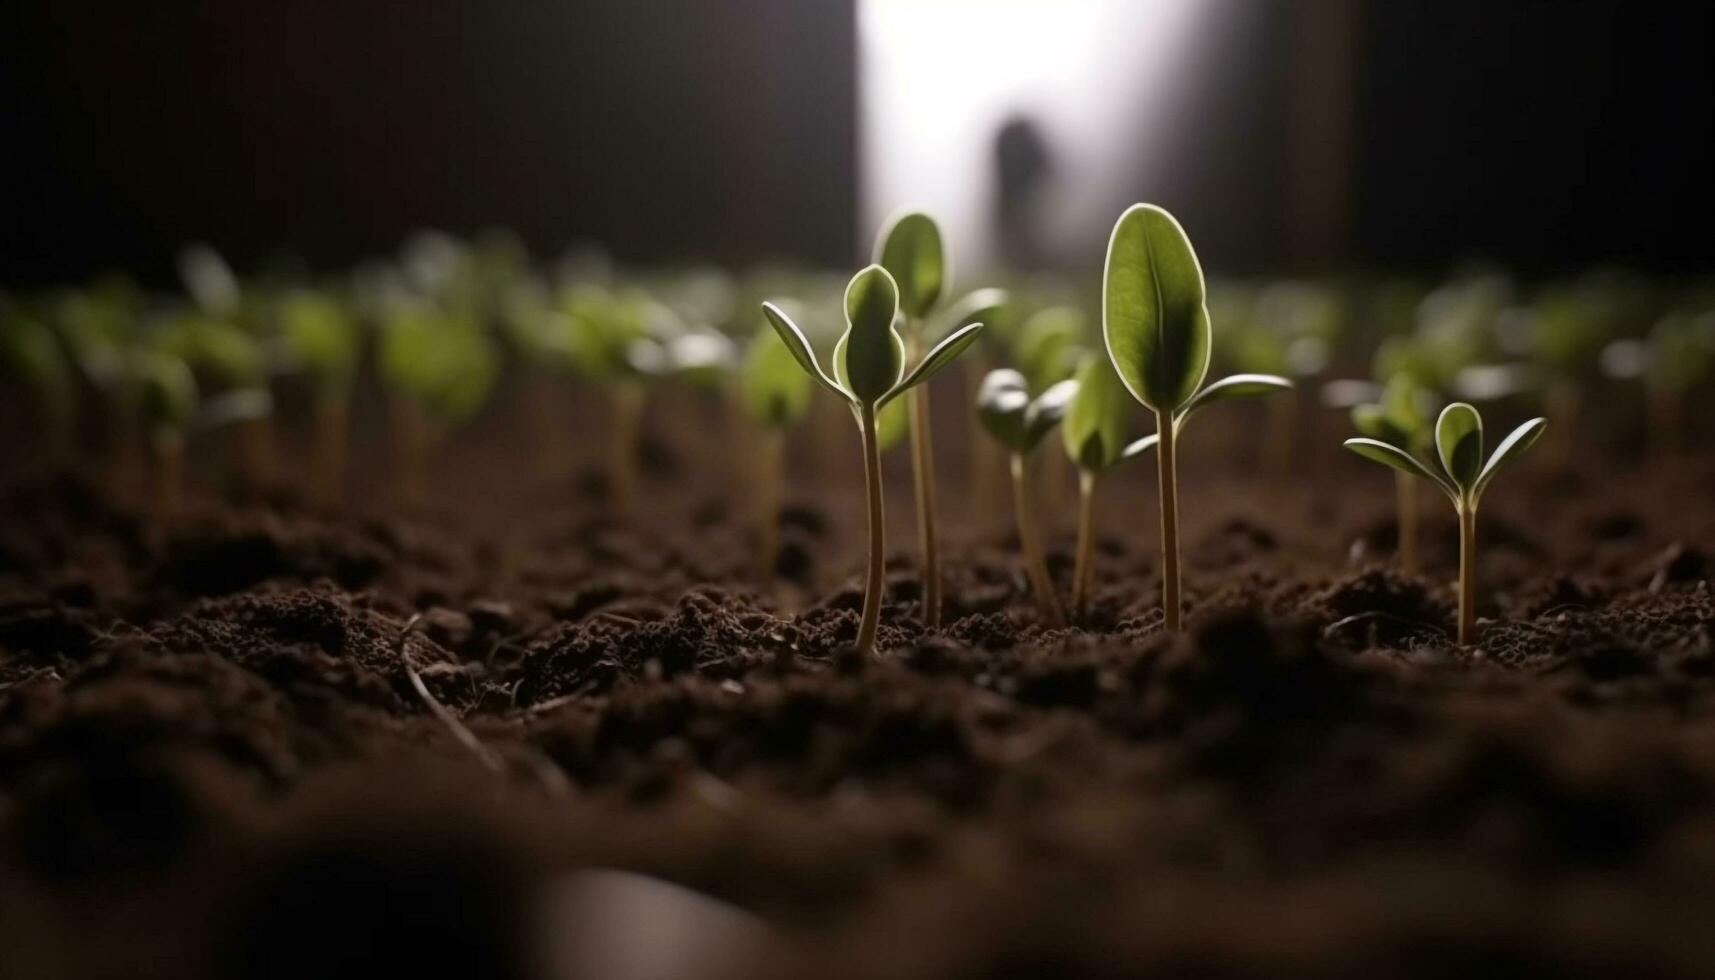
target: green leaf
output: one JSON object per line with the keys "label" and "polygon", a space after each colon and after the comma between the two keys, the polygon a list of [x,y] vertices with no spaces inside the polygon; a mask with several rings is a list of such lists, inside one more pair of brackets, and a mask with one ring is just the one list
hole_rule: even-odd
{"label": "green leaf", "polygon": [[1030,402],[1023,420],[1022,450],[1027,453],[1032,451],[1053,428],[1062,423],[1077,392],[1077,381],[1068,379],[1054,385]]}
{"label": "green leaf", "polygon": [[155,352],[146,352],[138,356],[137,367],[141,396],[140,402],[145,424],[153,432],[182,432],[196,414],[198,399],[197,386],[193,375],[182,359],[171,355]]}
{"label": "green leaf", "polygon": [[752,420],[761,425],[773,428],[787,428],[802,419],[808,410],[813,389],[811,378],[800,368],[786,343],[771,329],[758,330],[752,342],[745,361],[742,379],[746,408]]}
{"label": "green leaf", "polygon": [[1142,203],[1129,208],[1116,223],[1109,243],[1103,287],[1103,334],[1109,354],[1120,377],[1135,398],[1155,411],[1175,412],[1197,393],[1209,366],[1212,330],[1206,309],[1204,278],[1191,244],[1177,221],[1163,209]]}
{"label": "green leaf", "polygon": [[853,396],[861,403],[876,404],[895,389],[902,377],[904,357],[903,341],[894,327],[899,307],[899,293],[892,276],[880,265],[872,265],[858,272],[848,284],[844,299],[848,328],[843,338],[842,349],[835,354],[841,361],[842,376]]}
{"label": "green leaf", "polygon": [[984,323],[988,331],[993,331],[996,324],[1005,321],[1012,296],[1004,289],[991,287],[979,289],[967,294],[952,304],[936,318],[941,327],[932,336],[940,337],[973,323]]}
{"label": "green leaf", "polygon": [[1481,418],[1476,409],[1467,403],[1457,402],[1446,406],[1437,420],[1435,434],[1437,451],[1443,467],[1454,484],[1462,490],[1469,490],[1474,484],[1483,466],[1483,439]]}
{"label": "green leaf", "polygon": [[1410,444],[1410,434],[1398,427],[1384,407],[1378,404],[1363,404],[1352,407],[1351,418],[1354,426],[1363,436],[1394,445],[1403,446]]}
{"label": "green leaf", "polygon": [[1159,434],[1155,433],[1141,438],[1126,445],[1120,454],[1120,461],[1132,459],[1156,447],[1159,442]]}
{"label": "green leaf", "polygon": [[935,220],[920,212],[909,212],[896,217],[883,233],[878,243],[875,261],[889,272],[897,284],[900,308],[910,317],[920,320],[932,311],[941,294],[947,277],[941,234]]}
{"label": "green leaf", "polygon": [[877,413],[876,426],[876,438],[878,452],[884,453],[902,443],[909,431],[909,415],[906,402],[896,401],[879,409]]}
{"label": "green leaf", "polygon": [[1503,465],[1530,448],[1536,443],[1546,428],[1546,419],[1539,417],[1522,424],[1516,428],[1499,444],[1478,476],[1472,491],[1473,498],[1478,498]]}
{"label": "green leaf", "polygon": [[[764,302],[762,306],[765,317],[787,350],[806,374],[829,390],[850,401],[852,396],[833,378],[822,369],[816,358],[813,350],[803,332],[781,308],[770,302]],[[839,357],[836,352],[835,363],[839,364]]]}
{"label": "green leaf", "polygon": [[964,326],[939,342],[912,368],[909,374],[881,399],[881,404],[885,405],[901,394],[916,386],[927,382],[966,351],[975,341],[984,327],[980,322]]}
{"label": "green leaf", "polygon": [[291,295],[283,304],[280,313],[281,335],[297,363],[316,384],[325,388],[347,385],[355,374],[360,353],[360,338],[355,321],[338,302],[327,296],[308,292]]}
{"label": "green leaf", "polygon": [[1284,377],[1262,374],[1237,374],[1219,380],[1203,388],[1194,395],[1175,416],[1175,425],[1181,425],[1193,413],[1215,402],[1238,398],[1258,397],[1292,389],[1294,384]]}
{"label": "green leaf", "polygon": [[1020,329],[1013,345],[1013,353],[1016,362],[1025,375],[1033,391],[1042,391],[1051,385],[1072,375],[1082,359],[1086,320],[1084,313],[1075,307],[1059,306],[1039,310],[1027,318]]}
{"label": "green leaf", "polygon": [[1399,447],[1370,438],[1351,438],[1342,443],[1346,448],[1366,458],[1414,476],[1419,476],[1429,480],[1456,502],[1460,493],[1446,478],[1430,469],[1409,453]]}
{"label": "green leaf", "polygon": [[1128,413],[1134,410],[1132,401],[1106,357],[1092,354],[1084,358],[1076,373],[1077,388],[1061,427],[1062,440],[1069,458],[1081,469],[1103,470],[1120,461],[1125,444]]}
{"label": "green leaf", "polygon": [[979,420],[985,429],[1007,448],[1016,451],[1021,449],[1025,440],[1025,418],[1031,402],[1024,376],[1015,370],[1002,368],[991,371],[984,378],[978,392],[976,408]]}

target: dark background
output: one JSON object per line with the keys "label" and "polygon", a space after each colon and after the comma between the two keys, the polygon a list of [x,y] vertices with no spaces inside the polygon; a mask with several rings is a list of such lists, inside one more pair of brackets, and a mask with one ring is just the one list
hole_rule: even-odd
{"label": "dark background", "polygon": [[[408,231],[430,225],[468,234],[492,223],[512,227],[543,252],[585,239],[606,241],[622,259],[745,262],[784,256],[847,265],[858,252],[855,18],[850,0],[632,0],[592,3],[329,0],[322,2],[11,0],[0,7],[0,190],[0,282],[73,280],[118,265],[164,280],[181,242],[210,240],[245,269],[284,246],[321,268],[391,251]],[[1196,68],[1195,97],[1175,123],[1166,197],[1197,217],[1200,250],[1209,266],[1438,268],[1474,256],[1546,273],[1611,259],[1677,273],[1715,267],[1715,4],[1466,0],[1283,0],[1257,4]]]}

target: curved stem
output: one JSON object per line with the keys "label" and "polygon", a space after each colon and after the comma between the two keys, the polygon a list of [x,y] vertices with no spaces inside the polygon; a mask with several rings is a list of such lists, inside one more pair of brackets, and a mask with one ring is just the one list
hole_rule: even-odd
{"label": "curved stem", "polygon": [[1407,576],[1415,576],[1418,570],[1419,515],[1418,498],[1418,478],[1406,473],[1395,471],[1398,536],[1398,560],[1400,572]]}
{"label": "curved stem", "polygon": [[[926,628],[939,628],[941,618],[941,583],[937,547],[935,495],[929,393],[927,385],[920,385],[907,392],[916,509],[917,509],[921,563],[923,620]],[[909,328],[912,339],[909,346],[909,356],[913,364],[922,355],[921,326],[913,323]]]}
{"label": "curved stem", "polygon": [[1011,477],[1017,527],[1026,564],[1026,570],[1044,617],[1051,626],[1058,627],[1065,625],[1065,617],[1048,574],[1030,502],[1027,463],[1025,455],[1015,452],[1010,457]]}
{"label": "curved stem", "polygon": [[1164,627],[1169,631],[1179,631],[1181,622],[1179,533],[1177,515],[1176,468],[1176,437],[1171,413],[1157,410],[1156,417],[1159,442],[1156,449],[1161,525],[1161,553]]}
{"label": "curved stem", "polygon": [[1093,504],[1099,471],[1080,468],[1079,485],[1080,496],[1078,518],[1076,552],[1073,577],[1073,614],[1076,620],[1082,621],[1086,615],[1090,581],[1093,569]]}
{"label": "curved stem", "polygon": [[859,420],[863,446],[867,504],[868,548],[864,600],[856,644],[858,653],[865,657],[873,655],[884,583],[885,561],[884,516],[879,449],[876,430],[876,412],[873,404],[866,404],[859,408]]}
{"label": "curved stem", "polygon": [[1475,630],[1476,565],[1476,524],[1477,510],[1475,502],[1458,505],[1460,535],[1460,550],[1457,639],[1460,646],[1465,646],[1474,642]]}

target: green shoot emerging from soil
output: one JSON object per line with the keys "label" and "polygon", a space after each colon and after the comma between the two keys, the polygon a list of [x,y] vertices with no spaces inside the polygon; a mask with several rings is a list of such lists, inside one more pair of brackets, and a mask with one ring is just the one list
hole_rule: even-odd
{"label": "green shoot emerging from soil", "polygon": [[876,414],[895,399],[931,378],[968,348],[983,327],[979,322],[965,325],[944,338],[906,371],[905,343],[894,326],[899,309],[900,292],[892,276],[878,264],[858,271],[845,290],[844,309],[847,327],[833,351],[833,376],[823,370],[802,330],[776,304],[763,303],[765,315],[800,367],[814,380],[846,401],[857,419],[864,451],[868,530],[868,559],[863,607],[856,644],[859,654],[873,654],[883,589],[885,553],[884,517]]}
{"label": "green shoot emerging from soil", "polygon": [[356,321],[334,297],[304,290],[286,297],[279,311],[282,340],[314,389],[313,488],[321,503],[331,505],[340,500],[344,478],[346,442],[351,390],[360,357],[361,339]]}
{"label": "green shoot emerging from soil", "polygon": [[445,313],[428,305],[403,305],[392,312],[382,335],[378,357],[381,374],[391,395],[399,498],[403,507],[415,507],[422,502],[428,453],[436,439],[448,429],[474,415],[486,401],[500,370],[499,356],[491,340],[472,317]]}
{"label": "green shoot emerging from soil", "polygon": [[752,484],[748,495],[754,505],[753,532],[755,573],[759,582],[766,585],[772,581],[777,563],[778,529],[785,433],[804,418],[810,409],[813,382],[797,365],[792,353],[771,329],[764,328],[753,339],[743,367],[742,382],[745,408],[758,433],[750,473]]}
{"label": "green shoot emerging from soil", "polygon": [[178,510],[183,493],[186,434],[197,413],[199,395],[193,374],[182,360],[172,355],[151,352],[138,357],[137,366],[141,410],[153,461],[153,512],[156,520],[165,520]]}
{"label": "green shoot emerging from soil", "polygon": [[1475,408],[1463,402],[1447,405],[1436,422],[1434,435],[1440,469],[1424,462],[1406,448],[1373,438],[1349,438],[1343,445],[1366,458],[1431,481],[1443,491],[1453,503],[1459,519],[1460,541],[1457,642],[1467,646],[1474,640],[1475,610],[1475,523],[1481,496],[1502,466],[1532,446],[1541,437],[1547,422],[1539,417],[1521,424],[1502,441],[1485,463],[1483,459],[1483,430],[1481,417]]}
{"label": "green shoot emerging from soil", "polygon": [[[921,212],[908,212],[891,221],[877,240],[875,262],[888,271],[897,283],[907,361],[924,357],[935,337],[930,331],[938,305],[945,295],[950,275],[939,228],[933,219]],[[940,625],[942,586],[937,544],[934,463],[929,393],[926,388],[909,392],[906,401],[912,450],[912,463],[922,563],[924,625],[932,629]],[[980,292],[952,306],[972,318],[950,322],[954,333],[975,320],[975,314],[1004,300]]]}
{"label": "green shoot emerging from soil", "polygon": [[1064,417],[1077,387],[1076,381],[1063,381],[1032,400],[1025,377],[1013,369],[998,369],[989,373],[980,388],[976,408],[983,425],[1009,452],[1017,529],[1028,575],[1047,623],[1053,626],[1064,626],[1065,614],[1048,574],[1040,538],[1032,511],[1027,465],[1032,452]]}
{"label": "green shoot emerging from soil", "polygon": [[[1389,380],[1378,403],[1354,406],[1351,416],[1354,426],[1363,436],[1402,448],[1421,461],[1428,459],[1434,441],[1432,395],[1408,374],[1400,374]],[[1404,575],[1416,575],[1418,568],[1419,514],[1418,489],[1420,478],[1411,472],[1399,471],[1395,473],[1396,483],[1399,568]]]}
{"label": "green shoot emerging from soil", "polygon": [[1172,632],[1180,628],[1181,614],[1176,465],[1178,430],[1192,413],[1213,401],[1290,389],[1291,381],[1272,375],[1235,375],[1204,386],[1212,345],[1211,323],[1205,304],[1205,283],[1198,260],[1183,229],[1167,211],[1152,205],[1136,204],[1121,215],[1110,238],[1103,283],[1103,335],[1113,366],[1129,393],[1156,415],[1161,525],[1164,626]]}
{"label": "green shoot emerging from soil", "polygon": [[56,465],[69,461],[75,426],[75,393],[71,368],[52,330],[32,319],[8,316],[0,309],[0,378],[11,378],[22,382],[34,391],[39,411],[39,424],[43,440],[42,455]]}

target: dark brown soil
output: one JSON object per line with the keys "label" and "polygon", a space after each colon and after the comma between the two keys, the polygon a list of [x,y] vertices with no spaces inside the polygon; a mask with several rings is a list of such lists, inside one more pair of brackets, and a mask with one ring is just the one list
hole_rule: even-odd
{"label": "dark brown soil", "polygon": [[[10,471],[0,501],[0,977],[531,976],[539,935],[529,923],[546,883],[577,868],[625,868],[686,886],[757,914],[770,931],[739,963],[694,958],[677,976],[937,978],[1071,976],[1710,976],[1715,968],[1715,496],[1715,454],[1560,468],[1538,459],[1499,480],[1483,513],[1481,643],[1463,651],[1448,640],[1455,531],[1437,503],[1427,525],[1427,577],[1404,579],[1386,569],[1394,531],[1388,475],[1338,453],[1335,420],[1312,423],[1290,479],[1258,478],[1243,409],[1185,451],[1189,628],[1177,637],[1160,631],[1151,462],[1105,486],[1099,589],[1086,629],[1045,630],[1035,613],[999,505],[967,491],[958,453],[944,461],[950,528],[947,625],[931,633],[917,626],[907,483],[889,485],[894,546],[879,658],[855,658],[859,498],[813,473],[823,450],[807,437],[790,490],[778,587],[756,589],[718,445],[686,421],[707,408],[678,393],[656,407],[643,498],[624,516],[607,506],[582,432],[564,474],[534,474],[505,406],[447,449],[434,509],[412,518],[389,514],[379,451],[354,478],[350,510],[320,512],[285,490],[260,497],[219,493],[218,445],[201,446],[198,501],[170,527],[152,527],[91,478]],[[406,663],[486,747],[479,759],[417,697]],[[1071,529],[1059,526],[1051,566],[1065,582]]]}

